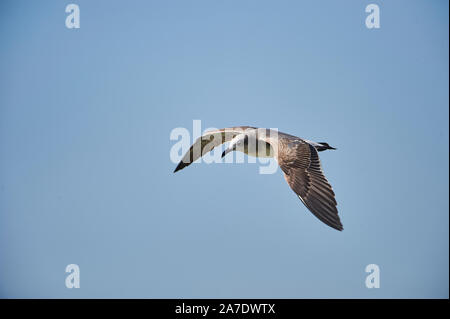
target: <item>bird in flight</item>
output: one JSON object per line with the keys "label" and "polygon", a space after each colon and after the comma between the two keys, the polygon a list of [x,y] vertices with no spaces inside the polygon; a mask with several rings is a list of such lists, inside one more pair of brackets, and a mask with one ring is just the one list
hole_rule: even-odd
{"label": "bird in flight", "polygon": [[228,153],[234,151],[241,151],[250,156],[263,157],[274,157],[281,169],[288,184],[308,209],[321,221],[332,228],[342,231],[343,227],[338,214],[334,191],[324,175],[322,170],[318,152],[334,148],[323,142],[317,143],[271,129],[242,126],[210,131],[198,138],[176,167],[174,172],[181,170],[208,152],[212,151],[216,147],[224,143],[229,142],[228,146],[222,154],[222,158]]}

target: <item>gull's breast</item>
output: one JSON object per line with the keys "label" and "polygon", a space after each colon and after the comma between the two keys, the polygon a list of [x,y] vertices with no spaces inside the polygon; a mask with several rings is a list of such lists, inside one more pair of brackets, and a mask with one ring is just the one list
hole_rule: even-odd
{"label": "gull's breast", "polygon": [[249,141],[249,143],[244,149],[244,153],[248,155],[248,156],[259,157],[269,158],[274,157],[274,151],[271,145],[269,143],[260,140],[255,143],[253,143]]}

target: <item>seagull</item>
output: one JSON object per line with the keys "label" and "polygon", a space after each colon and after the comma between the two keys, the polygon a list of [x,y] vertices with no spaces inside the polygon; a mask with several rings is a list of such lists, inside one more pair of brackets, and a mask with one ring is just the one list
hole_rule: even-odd
{"label": "seagull", "polygon": [[234,151],[241,151],[250,156],[263,157],[274,157],[281,169],[288,184],[307,208],[321,221],[332,228],[342,231],[343,227],[338,214],[334,191],[323,173],[318,152],[335,149],[326,143],[310,141],[272,129],[260,128],[245,126],[238,126],[210,131],[198,138],[186,153],[175,169],[174,173],[188,166],[202,156],[221,144],[229,142],[228,147],[222,152],[222,158],[228,153]]}

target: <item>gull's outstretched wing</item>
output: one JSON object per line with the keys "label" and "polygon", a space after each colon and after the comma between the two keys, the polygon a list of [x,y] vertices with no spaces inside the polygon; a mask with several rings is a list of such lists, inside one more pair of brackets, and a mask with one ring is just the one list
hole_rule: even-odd
{"label": "gull's outstretched wing", "polygon": [[245,131],[251,129],[255,129],[254,127],[246,126],[238,126],[240,127],[225,128],[208,132],[202,136],[198,138],[185,155],[175,169],[174,172],[176,172],[188,166],[196,160],[216,147],[224,143],[229,141],[239,134],[245,133]]}
{"label": "gull's outstretched wing", "polygon": [[318,153],[315,147],[301,139],[283,138],[279,138],[277,159],[280,166],[284,173],[285,178],[288,184],[312,213],[323,222],[329,226],[338,230],[343,230],[336,206],[337,206],[334,193],[331,186],[325,177],[322,171]]}

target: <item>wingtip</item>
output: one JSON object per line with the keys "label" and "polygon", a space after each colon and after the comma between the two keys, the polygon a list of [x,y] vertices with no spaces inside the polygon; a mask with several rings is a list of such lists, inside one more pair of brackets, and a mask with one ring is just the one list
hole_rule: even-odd
{"label": "wingtip", "polygon": [[183,168],[181,166],[181,161],[180,164],[179,163],[175,169],[174,169],[173,173],[175,173]]}
{"label": "wingtip", "polygon": [[180,161],[180,162],[177,166],[173,172],[174,173],[175,173],[180,170],[184,168],[189,165],[189,163],[185,163],[182,161]]}

